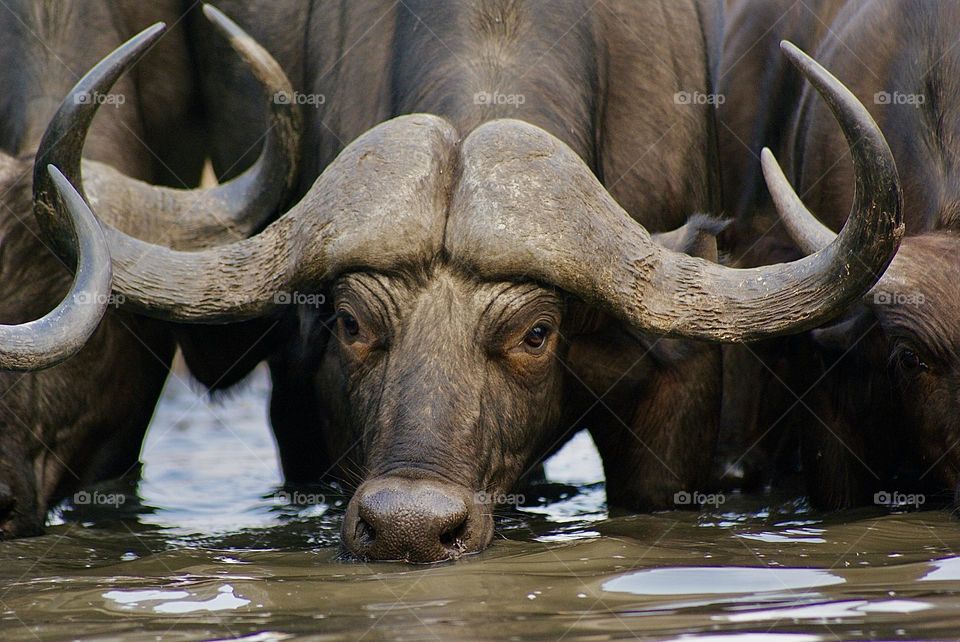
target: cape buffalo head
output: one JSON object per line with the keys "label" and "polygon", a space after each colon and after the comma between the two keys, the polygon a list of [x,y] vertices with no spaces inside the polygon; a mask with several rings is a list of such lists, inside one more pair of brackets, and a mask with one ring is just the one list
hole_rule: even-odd
{"label": "cape buffalo head", "polygon": [[[494,534],[489,496],[509,490],[540,453],[571,404],[564,385],[577,377],[578,363],[572,356],[586,331],[605,333],[612,353],[646,335],[720,342],[751,340],[809,329],[827,320],[870,288],[895,254],[901,232],[899,188],[888,148],[863,108],[828,74],[798,52],[796,57],[836,107],[844,130],[863,138],[853,152],[861,181],[853,214],[837,239],[822,251],[793,263],[735,270],[671,249],[675,237],[659,243],[617,204],[578,155],[547,131],[517,120],[495,120],[477,127],[464,138],[443,118],[422,114],[399,117],[373,128],[346,147],[293,208],[258,235],[238,243],[198,252],[178,252],[106,229],[114,262],[115,286],[129,308],[162,318],[195,323],[223,323],[277,313],[293,293],[325,293],[332,296],[337,325],[322,347],[315,385],[326,407],[318,424],[337,458],[352,457],[363,479],[347,510],[343,530],[345,545],[360,557],[429,562],[484,549]],[[771,177],[772,189],[791,192],[783,176]]]}
{"label": "cape buffalo head", "polygon": [[[960,237],[949,231],[938,231],[905,238],[895,259],[875,286],[836,321],[810,332],[813,343],[829,357],[828,362],[842,368],[844,362],[856,364],[854,373],[839,378],[843,383],[822,403],[836,407],[815,410],[844,423],[855,423],[861,430],[839,428],[843,433],[858,434],[868,431],[865,439],[884,442],[887,456],[889,466],[901,465],[911,452],[920,457],[917,483],[958,489],[960,481],[960,454],[955,450],[960,436],[960,321],[960,299],[955,292],[960,273]],[[836,235],[804,208],[781,209],[788,230],[800,249],[811,252],[833,241]]]}
{"label": "cape buffalo head", "polygon": [[[86,135],[100,102],[89,99],[113,83],[154,45],[165,29],[161,23],[145,30],[108,55],[63,98],[32,159],[0,155],[0,192],[4,201],[0,221],[0,406],[0,538],[40,533],[49,503],[72,493],[78,486],[124,473],[135,459],[153,401],[144,401],[143,387],[154,385],[158,393],[166,372],[161,354],[173,354],[173,341],[159,324],[107,309],[120,298],[111,296],[112,263],[104,233],[80,193],[98,206],[100,219],[148,240],[193,250],[249,235],[287,195],[296,174],[298,115],[291,107],[272,100],[275,92],[292,90],[275,61],[211,6],[204,11],[248,65],[272,103],[265,145],[258,162],[239,178],[208,190],[179,190],[147,185],[104,163],[81,161]],[[80,381],[113,381],[114,402],[90,398],[88,387],[75,385]],[[101,131],[91,139],[107,149],[121,145]],[[25,374],[10,371],[40,371]]]}

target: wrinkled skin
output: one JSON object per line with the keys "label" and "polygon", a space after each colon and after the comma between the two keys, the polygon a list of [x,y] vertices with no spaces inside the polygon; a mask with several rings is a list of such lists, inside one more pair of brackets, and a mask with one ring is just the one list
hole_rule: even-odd
{"label": "wrinkled skin", "polygon": [[[478,501],[478,493],[506,492],[581,426],[590,426],[604,460],[610,502],[636,509],[669,508],[676,490],[702,488],[713,448],[719,399],[719,349],[714,346],[634,336],[617,322],[554,290],[529,282],[484,281],[434,255],[389,272],[352,271],[329,285],[326,307],[304,306],[272,331],[283,336],[280,348],[263,341],[251,354],[270,360],[274,386],[271,415],[287,481],[313,481],[328,474],[359,485],[344,522],[346,548],[359,557],[432,561],[482,549],[492,539],[492,504]],[[463,136],[485,121],[505,117],[524,119],[558,136],[582,157],[635,219],[654,232],[677,228],[691,212],[711,210],[717,194],[709,105],[677,107],[676,91],[710,93],[714,4],[664,3],[656,17],[633,3],[607,3],[601,7],[570,0],[544,9],[535,4],[488,0],[442,4],[357,2],[317,4],[271,3],[269,11],[253,3],[225,2],[218,5],[277,57],[300,93],[325,95],[323,105],[305,107],[305,171],[300,178],[302,193],[345,144],[383,120],[402,113],[427,112],[447,117]],[[214,110],[215,166],[229,177],[228,161],[256,143],[243,137],[246,115],[226,102]],[[237,75],[204,73],[205,92],[214,100],[230,91]],[[524,95],[523,105],[477,103],[476,92]],[[676,31],[684,53],[661,37],[666,30]],[[222,59],[215,51],[201,51],[201,61]],[[290,35],[289,24],[305,24],[302,34]],[[640,162],[648,149],[653,163]]]}
{"label": "wrinkled skin", "polygon": [[[774,213],[760,182],[759,163],[743,151],[746,144],[755,154],[763,144],[780,149],[809,208],[834,231],[841,226],[852,198],[853,180],[846,148],[836,141],[836,126],[810,90],[777,74],[775,58],[762,58],[782,38],[807,37],[806,47],[863,101],[882,129],[895,156],[903,185],[907,237],[883,281],[838,321],[802,337],[725,351],[725,393],[723,421],[730,461],[738,460],[756,478],[780,477],[787,466],[797,466],[791,444],[800,443],[800,463],[808,493],[819,506],[836,507],[873,503],[877,491],[923,491],[940,497],[955,492],[960,468],[960,360],[960,303],[955,288],[960,271],[955,162],[958,121],[953,107],[960,96],[958,57],[951,48],[960,13],[954,2],[848,2],[828,0],[814,4],[729,2],[722,88],[728,100],[720,110],[723,165],[746,186],[739,201],[726,204],[736,217],[732,259],[746,265],[791,259],[801,253]],[[923,97],[923,103],[886,104],[874,97],[880,93]],[[781,82],[755,102],[757,77]],[[802,95],[795,111],[782,97]],[[745,388],[740,383],[748,377],[757,383]]]}
{"label": "wrinkled skin", "polygon": [[[713,447],[710,434],[698,438],[695,428],[708,425],[712,417],[696,413],[718,395],[715,347],[680,345],[680,355],[625,333],[614,324],[558,292],[530,283],[488,283],[441,264],[421,273],[394,277],[357,273],[340,279],[333,291],[338,324],[321,362],[315,390],[325,411],[327,452],[349,454],[348,462],[362,462],[367,474],[351,506],[362,513],[372,491],[389,478],[438,479],[464,489],[469,508],[437,538],[417,528],[396,530],[401,541],[383,545],[364,532],[378,514],[357,521],[354,532],[344,530],[345,543],[359,556],[382,558],[406,557],[414,561],[440,559],[487,546],[493,534],[491,508],[482,497],[504,495],[547,454],[556,449],[584,416],[601,450],[610,483],[609,499],[618,505],[645,508],[669,505],[681,479],[692,484],[703,482],[700,468],[687,465],[689,449],[699,439],[708,452]],[[656,371],[683,363],[716,374],[710,381],[671,381]],[[662,433],[655,422],[668,420],[687,428],[683,440]],[[611,390],[599,407],[591,390]],[[462,539],[443,540],[444,533],[462,532]],[[679,404],[692,401],[691,407],[677,413]],[[420,504],[407,497],[411,511]],[[590,370],[602,363],[602,372]]]}
{"label": "wrinkled skin", "polygon": [[[358,274],[342,279],[336,287],[337,335],[325,357],[318,382],[318,392],[327,403],[335,426],[351,426],[350,441],[358,438],[359,459],[367,464],[368,478],[431,476],[471,489],[505,494],[545,446],[544,441],[558,423],[564,373],[560,362],[568,348],[559,339],[564,306],[556,294],[531,284],[489,284],[438,267],[425,281],[405,280]],[[476,541],[462,543],[470,548],[486,545],[492,537],[492,517],[478,505],[482,526],[467,531]],[[445,557],[418,549],[435,543],[418,536],[409,542],[414,558]],[[365,483],[357,492],[363,498],[371,482]],[[360,554],[366,553],[361,544],[352,539]],[[480,503],[467,493],[470,502]],[[462,524],[450,523],[449,530]]]}
{"label": "wrinkled skin", "polygon": [[[44,371],[25,373],[0,372],[0,539],[40,533],[48,506],[86,484],[135,472],[141,442],[173,357],[175,345],[170,326],[111,309],[86,347],[69,361]],[[71,272],[42,241],[32,214],[31,180],[34,152],[55,109],[79,76],[122,41],[159,18],[174,23],[179,15],[179,1],[143,7],[130,3],[13,2],[0,11],[0,54],[6,63],[0,66],[0,150],[20,160],[6,162],[0,157],[0,299],[0,323],[21,323],[41,316],[62,298],[70,286]],[[143,60],[136,74],[158,75],[161,66],[168,81],[161,92],[131,75],[115,87],[125,98],[124,105],[104,107],[112,113],[96,121],[85,150],[86,157],[122,168],[129,176],[157,182],[171,182],[170,169],[183,181],[197,180],[202,156],[170,150],[161,140],[168,140],[172,121],[189,131],[195,115],[188,74],[185,34],[178,29]]]}

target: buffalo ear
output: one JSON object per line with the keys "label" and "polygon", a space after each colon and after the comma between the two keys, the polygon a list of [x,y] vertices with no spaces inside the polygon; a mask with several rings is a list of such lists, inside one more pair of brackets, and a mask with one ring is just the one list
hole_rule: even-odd
{"label": "buffalo ear", "polygon": [[844,353],[849,351],[861,341],[876,326],[876,318],[867,306],[861,304],[854,308],[842,317],[829,325],[812,330],[810,334],[813,341],[821,348],[830,352]]}
{"label": "buffalo ear", "polygon": [[660,245],[674,251],[705,259],[716,264],[719,260],[717,237],[728,225],[731,221],[720,219],[703,214],[695,214],[689,218],[686,224],[669,232],[654,234],[653,239]]}

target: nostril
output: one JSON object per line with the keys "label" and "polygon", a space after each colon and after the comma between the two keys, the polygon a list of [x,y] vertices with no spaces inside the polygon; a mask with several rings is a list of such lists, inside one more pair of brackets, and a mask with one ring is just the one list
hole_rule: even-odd
{"label": "nostril", "polygon": [[355,527],[354,538],[357,544],[363,546],[369,546],[376,540],[376,529],[365,520],[362,518],[358,518]]}
{"label": "nostril", "polygon": [[446,548],[461,551],[465,548],[468,531],[468,516],[464,514],[463,518],[443,532],[440,536],[440,542]]}

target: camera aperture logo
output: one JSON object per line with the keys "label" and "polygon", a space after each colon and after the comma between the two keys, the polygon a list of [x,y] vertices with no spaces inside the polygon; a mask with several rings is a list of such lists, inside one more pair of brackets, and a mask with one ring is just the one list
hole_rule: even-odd
{"label": "camera aperture logo", "polygon": [[318,493],[309,493],[297,490],[289,491],[284,490],[274,494],[274,498],[277,503],[281,505],[287,506],[291,505],[300,506],[325,505],[327,502],[324,494]]}
{"label": "camera aperture logo", "polygon": [[514,493],[490,492],[480,491],[475,496],[475,500],[479,503],[485,505],[492,505],[496,506],[500,505],[513,506],[523,505],[526,500],[524,494]]}
{"label": "camera aperture logo", "polygon": [[883,490],[874,494],[874,503],[879,506],[890,508],[906,508],[911,507],[918,509],[925,504],[926,498],[924,494],[916,493],[904,493],[897,491],[887,491]]}
{"label": "camera aperture logo", "polygon": [[119,308],[126,302],[126,297],[122,294],[118,294],[112,293],[107,295],[86,291],[82,291],[74,294],[74,302],[78,305],[104,305],[108,307]]}
{"label": "camera aperture logo", "polygon": [[325,303],[326,299],[325,295],[320,293],[312,293],[290,292],[282,291],[275,293],[273,300],[276,305],[301,305],[315,307],[320,307]]}
{"label": "camera aperture logo", "polygon": [[498,91],[491,92],[485,91],[475,92],[473,98],[474,104],[479,105],[502,106],[520,107],[525,104],[526,98],[524,94],[513,94],[501,93]]}
{"label": "camera aperture logo", "polygon": [[679,304],[683,305],[687,305],[691,307],[707,307],[714,303],[715,297],[705,293],[690,291],[678,291],[674,296],[675,301]]}
{"label": "camera aperture logo", "polygon": [[79,506],[105,506],[118,508],[126,502],[126,496],[122,493],[105,493],[101,491],[89,491],[83,490],[74,494],[73,501],[74,505]]}
{"label": "camera aperture logo", "polygon": [[126,98],[124,94],[102,93],[98,91],[92,92],[82,92],[74,95],[74,103],[78,105],[96,105],[100,106],[105,105],[111,106],[117,108],[126,103]]}
{"label": "camera aperture logo", "polygon": [[674,494],[674,504],[678,506],[711,506],[719,508],[725,503],[727,497],[722,493],[704,493],[697,491],[684,491],[679,491]]}
{"label": "camera aperture logo", "polygon": [[276,92],[273,97],[273,103],[281,105],[292,105],[290,104],[309,106],[314,108],[318,108],[326,103],[326,98],[324,94],[310,93],[303,93],[298,91],[290,92],[280,90]]}
{"label": "camera aperture logo", "polygon": [[879,305],[893,305],[918,307],[925,304],[925,297],[923,293],[915,293],[879,290],[874,292],[873,296],[874,304]]}
{"label": "camera aperture logo", "polygon": [[926,98],[925,94],[906,93],[898,91],[891,92],[883,91],[874,93],[874,103],[878,105],[907,105],[917,108],[926,103]]}
{"label": "camera aperture logo", "polygon": [[716,106],[723,105],[726,100],[725,95],[720,93],[707,93],[699,91],[687,92],[689,91],[679,91],[674,94],[673,99],[674,103],[678,105],[709,105]]}

